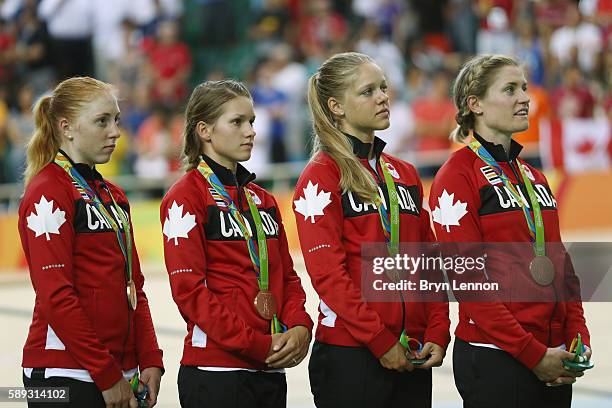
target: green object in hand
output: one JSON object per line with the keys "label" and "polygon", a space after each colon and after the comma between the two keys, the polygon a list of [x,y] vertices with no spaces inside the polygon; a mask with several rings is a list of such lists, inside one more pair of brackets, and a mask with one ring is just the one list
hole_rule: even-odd
{"label": "green object in hand", "polygon": [[569,352],[575,354],[573,360],[563,360],[562,362],[564,366],[567,370],[574,371],[583,371],[594,367],[594,363],[588,359],[585,355],[585,348],[582,342],[581,335],[579,332],[572,342],[570,347]]}

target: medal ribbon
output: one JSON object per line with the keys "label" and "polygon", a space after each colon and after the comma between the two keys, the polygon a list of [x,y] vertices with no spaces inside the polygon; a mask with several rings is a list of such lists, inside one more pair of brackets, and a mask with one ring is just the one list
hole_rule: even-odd
{"label": "medal ribbon", "polygon": [[543,220],[539,203],[532,184],[526,174],[522,164],[516,159],[519,170],[533,208],[533,218],[523,197],[517,190],[503,171],[501,167],[486,149],[481,144],[478,140],[474,139],[469,145],[470,149],[495,172],[514,197],[521,207],[523,211],[529,230],[531,241],[535,243],[534,250],[536,256],[545,256],[545,240]]}
{"label": "medal ribbon", "polygon": [[257,231],[257,251],[253,237],[249,231],[244,218],[219,179],[205,161],[202,158],[197,168],[225,203],[230,212],[240,229],[246,242],[250,257],[257,277],[259,289],[262,291],[268,291],[268,254],[265,234],[259,212],[249,191],[244,186],[244,191]]}
{"label": "medal ribbon", "polygon": [[[399,201],[395,184],[385,161],[381,156],[379,159],[380,166],[383,174],[389,197],[389,205],[384,205],[383,200],[378,190],[374,202],[378,209],[379,214],[389,254],[393,258],[399,251]],[[405,341],[402,339],[409,338],[403,329],[400,338],[400,342]]]}
{"label": "medal ribbon", "polygon": [[124,228],[124,236],[122,236],[120,228],[115,219],[109,212],[95,192],[85,180],[72,165],[68,158],[63,153],[58,152],[53,162],[64,169],[73,180],[73,184],[81,196],[88,199],[102,215],[115,232],[119,246],[123,255],[126,266],[125,268],[128,282],[132,282],[132,244],[130,224],[123,210],[119,207],[109,189],[105,188],[112,201],[112,204],[122,223]]}
{"label": "medal ribbon", "polygon": [[387,164],[381,156],[379,161],[383,174],[389,197],[389,205],[385,204],[377,188],[377,195],[374,200],[374,204],[377,206],[388,250],[390,256],[395,256],[399,251],[399,206],[398,197],[394,181],[388,169]]}

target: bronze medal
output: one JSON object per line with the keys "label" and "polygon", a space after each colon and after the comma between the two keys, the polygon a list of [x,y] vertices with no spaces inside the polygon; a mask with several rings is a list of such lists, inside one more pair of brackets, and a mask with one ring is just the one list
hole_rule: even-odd
{"label": "bronze medal", "polygon": [[268,291],[259,291],[257,295],[254,300],[254,305],[257,311],[262,318],[268,320],[272,320],[274,315],[277,311],[276,302],[272,292]]}
{"label": "bronze medal", "polygon": [[554,266],[551,260],[546,256],[543,255],[534,257],[530,264],[530,272],[533,278],[537,284],[542,286],[546,286],[550,285],[553,281],[555,276],[555,271]]}
{"label": "bronze medal", "polygon": [[128,302],[132,310],[136,310],[137,304],[137,297],[136,288],[135,284],[133,280],[130,280],[127,285],[126,290],[127,290],[127,294]]}

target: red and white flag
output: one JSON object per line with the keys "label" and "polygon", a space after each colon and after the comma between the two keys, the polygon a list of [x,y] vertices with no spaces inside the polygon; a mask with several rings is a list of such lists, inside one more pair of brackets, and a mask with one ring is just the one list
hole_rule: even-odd
{"label": "red and white flag", "polygon": [[577,173],[591,171],[607,170],[612,168],[612,139],[610,122],[606,118],[601,119],[567,119],[544,121],[540,122],[540,151],[543,167],[547,169],[563,169],[569,173]]}

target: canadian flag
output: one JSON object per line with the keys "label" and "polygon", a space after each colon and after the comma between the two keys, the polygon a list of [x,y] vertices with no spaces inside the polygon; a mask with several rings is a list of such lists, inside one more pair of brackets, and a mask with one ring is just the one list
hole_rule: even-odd
{"label": "canadian flag", "polygon": [[563,169],[570,173],[577,173],[589,171],[607,170],[612,168],[612,139],[610,122],[606,118],[601,119],[555,119],[548,121],[541,121],[540,126],[540,150],[543,166],[547,169]]}

